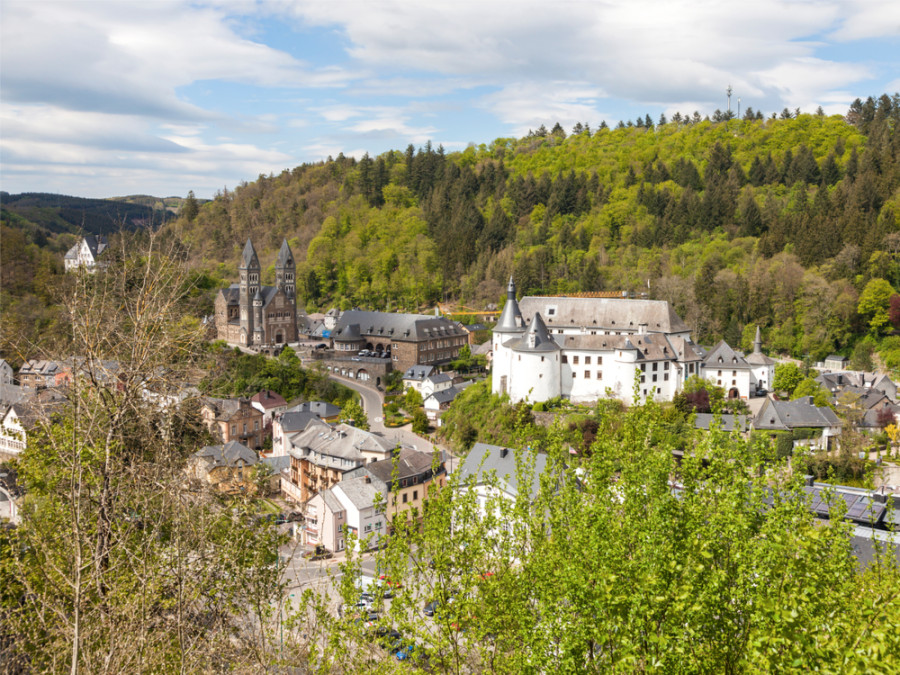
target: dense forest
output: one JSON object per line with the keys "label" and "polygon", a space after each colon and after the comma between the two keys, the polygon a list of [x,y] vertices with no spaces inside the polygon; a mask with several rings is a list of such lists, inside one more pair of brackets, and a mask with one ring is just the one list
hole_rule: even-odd
{"label": "dense forest", "polygon": [[502,301],[506,279],[513,274],[522,294],[623,290],[671,301],[703,343],[723,338],[746,349],[758,324],[768,350],[819,359],[831,352],[854,353],[865,363],[891,328],[890,299],[900,282],[900,94],[855,101],[844,117],[787,110],[768,119],[749,108],[741,119],[717,112],[711,120],[698,114],[638,120],[595,130],[579,123],[569,134],[559,126],[450,153],[429,144],[357,160],[343,156],[265,176],[221,193],[163,226],[179,238],[207,288],[206,307],[211,310],[212,289],[234,281],[240,250],[247,238],[252,238],[272,282],[274,253],[286,237],[298,258],[298,290],[308,310],[355,306],[383,309],[424,309],[444,300],[479,308]]}

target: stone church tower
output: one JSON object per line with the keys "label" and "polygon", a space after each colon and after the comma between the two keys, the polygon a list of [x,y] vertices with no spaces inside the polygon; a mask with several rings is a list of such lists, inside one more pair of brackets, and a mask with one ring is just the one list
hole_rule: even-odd
{"label": "stone church tower", "polygon": [[254,313],[252,304],[260,289],[260,265],[259,260],[251,241],[248,239],[242,254],[242,258],[239,268],[239,300],[241,333],[245,336],[244,343],[248,345],[253,344],[255,311]]}

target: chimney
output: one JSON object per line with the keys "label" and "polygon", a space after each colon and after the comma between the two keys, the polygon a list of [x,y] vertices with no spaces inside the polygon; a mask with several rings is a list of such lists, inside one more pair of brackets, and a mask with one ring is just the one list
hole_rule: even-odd
{"label": "chimney", "polygon": [[371,477],[368,475],[366,475],[365,478],[365,483],[371,483]]}
{"label": "chimney", "polygon": [[500,455],[501,459],[506,458],[509,452],[508,448],[503,447],[505,448],[501,448],[500,453]]}

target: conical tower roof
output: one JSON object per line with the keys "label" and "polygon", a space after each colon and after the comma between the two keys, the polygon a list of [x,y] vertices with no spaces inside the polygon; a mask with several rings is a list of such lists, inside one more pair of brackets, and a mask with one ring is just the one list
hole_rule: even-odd
{"label": "conical tower roof", "polygon": [[539,312],[536,312],[522,338],[515,343],[512,348],[516,351],[533,351],[542,352],[559,350],[559,346],[550,336],[543,320]]}
{"label": "conical tower roof", "polygon": [[245,269],[252,267],[259,268],[259,261],[257,255],[250,239],[248,238],[242,253],[241,267]]}
{"label": "conical tower roof", "polygon": [[516,299],[516,288],[512,277],[510,277],[507,292],[507,301],[497,323],[493,330],[500,333],[522,332],[524,326],[524,321]]}
{"label": "conical tower roof", "polygon": [[280,267],[293,266],[294,264],[294,257],[286,239],[283,240],[277,259],[276,266]]}

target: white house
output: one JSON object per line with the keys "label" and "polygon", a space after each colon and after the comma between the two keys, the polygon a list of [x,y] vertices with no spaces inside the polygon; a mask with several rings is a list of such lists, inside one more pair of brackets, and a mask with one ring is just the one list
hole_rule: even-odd
{"label": "white house", "polygon": [[717,346],[708,353],[703,362],[703,377],[709,381],[725,390],[727,398],[738,398],[747,399],[751,395],[751,383],[753,379],[751,365],[725,342],[721,341]]}
{"label": "white house", "polygon": [[753,352],[745,358],[751,369],[751,395],[754,395],[756,390],[770,391],[773,387],[776,361],[763,354],[761,350],[761,336],[759,327],[757,327]]}
{"label": "white house", "polygon": [[387,522],[383,512],[376,508],[377,490],[370,477],[364,476],[345,480],[319,493],[308,501],[306,512],[305,543],[311,546],[321,545],[330,551],[340,551],[345,549],[347,544],[346,535],[352,532],[357,538],[355,547],[358,551],[364,542],[369,549],[377,546],[387,530]]}
{"label": "white house", "polygon": [[85,235],[81,240],[68,250],[64,258],[64,265],[67,272],[80,268],[84,268],[87,272],[94,272],[98,266],[100,257],[108,247],[108,242],[105,236],[101,236]]}
{"label": "white house", "polygon": [[699,373],[701,359],[690,339],[688,328],[666,302],[609,298],[530,297],[516,302],[514,281],[510,279],[506,305],[493,331],[492,392],[499,394],[508,394],[511,400],[535,402],[561,397],[578,402],[589,402],[606,397],[615,397],[632,404],[635,381],[640,399],[671,400],[690,375]]}
{"label": "white house", "polygon": [[13,458],[23,452],[26,447],[28,430],[34,417],[28,407],[21,404],[14,404],[7,409],[0,421],[0,460]]}

